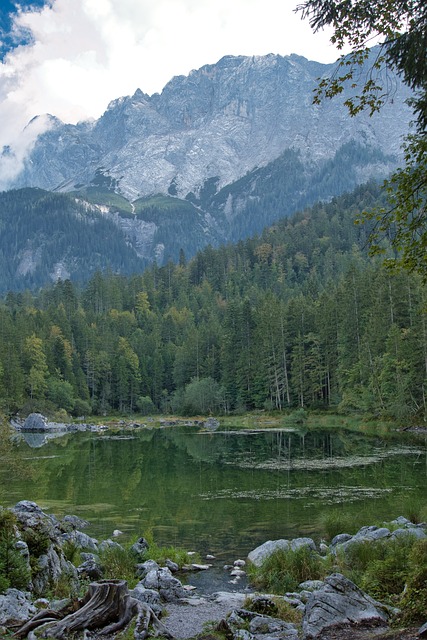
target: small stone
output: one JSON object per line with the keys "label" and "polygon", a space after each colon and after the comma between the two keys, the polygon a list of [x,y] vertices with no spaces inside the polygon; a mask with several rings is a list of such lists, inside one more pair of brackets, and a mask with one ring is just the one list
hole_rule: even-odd
{"label": "small stone", "polygon": [[165,560],[165,565],[172,573],[176,573],[179,569],[179,565],[168,558],[168,559]]}
{"label": "small stone", "polygon": [[234,566],[237,567],[244,567],[246,564],[245,560],[239,559],[234,561]]}
{"label": "small stone", "polygon": [[36,609],[47,609],[49,606],[49,600],[45,598],[38,598],[38,599],[34,601],[34,606],[38,608]]}

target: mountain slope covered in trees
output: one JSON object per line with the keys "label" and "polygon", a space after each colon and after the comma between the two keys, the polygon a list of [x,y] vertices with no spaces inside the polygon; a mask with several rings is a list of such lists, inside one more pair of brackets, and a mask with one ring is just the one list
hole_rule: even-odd
{"label": "mountain slope covered in trees", "polygon": [[159,266],[171,260],[177,262],[182,252],[189,258],[209,244],[216,247],[228,240],[237,241],[259,232],[266,226],[320,199],[330,200],[332,193],[337,195],[354,188],[373,165],[386,166],[393,160],[381,152],[350,141],[341,147],[332,158],[320,163],[306,164],[297,150],[289,150],[267,166],[253,170],[236,182],[217,191],[217,179],[208,181],[198,195],[191,193],[183,200],[172,193],[144,197],[131,202],[114,191],[114,183],[99,172],[91,185],[70,193],[52,193],[34,187],[0,193],[0,293],[10,290],[34,289],[61,278],[81,282],[87,281],[98,269],[126,275],[140,271],[155,261]]}
{"label": "mountain slope covered in trees", "polygon": [[352,222],[360,210],[379,202],[381,194],[373,183],[324,205],[320,204],[266,229],[260,236],[216,249],[208,246],[189,261],[148,268],[141,275],[125,276],[97,272],[82,289],[62,280],[38,293],[8,293],[0,308],[0,399],[5,410],[63,409],[78,415],[91,412],[174,411],[205,413],[258,408],[337,408],[403,419],[424,416],[427,350],[426,289],[419,279],[405,273],[392,275],[365,255],[366,230]]}

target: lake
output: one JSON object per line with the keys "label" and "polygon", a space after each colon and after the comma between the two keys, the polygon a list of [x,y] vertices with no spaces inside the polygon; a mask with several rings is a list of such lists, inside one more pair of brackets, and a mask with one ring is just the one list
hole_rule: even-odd
{"label": "lake", "polygon": [[425,438],[414,439],[369,437],[350,431],[265,430],[201,432],[195,427],[172,427],[111,433],[77,433],[50,440],[42,447],[30,446],[23,440],[16,447],[16,455],[20,462],[15,473],[0,471],[0,504],[10,506],[23,499],[36,501],[41,507],[56,515],[75,514],[90,521],[87,532],[100,539],[111,537],[113,529],[121,529],[127,539],[151,533],[159,544],[176,545],[205,554],[211,553],[227,561],[246,555],[250,550],[267,540],[307,535],[319,540],[320,522],[329,513],[343,510],[356,516],[361,524],[369,524],[407,513],[408,504],[426,501],[427,447]]}

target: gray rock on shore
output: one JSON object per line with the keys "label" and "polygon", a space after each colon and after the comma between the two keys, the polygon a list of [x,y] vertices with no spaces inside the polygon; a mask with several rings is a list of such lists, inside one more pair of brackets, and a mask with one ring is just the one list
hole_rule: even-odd
{"label": "gray rock on shore", "polygon": [[359,624],[363,622],[372,622],[382,625],[386,625],[389,617],[383,606],[361,590],[352,582],[341,574],[337,573],[331,575],[326,578],[323,585],[320,589],[313,592],[307,603],[302,627],[304,640],[310,640],[319,636],[324,629],[343,624]]}
{"label": "gray rock on shore", "polygon": [[253,550],[248,554],[248,558],[256,567],[260,567],[266,559],[279,550],[287,551],[290,550],[295,551],[300,548],[307,547],[315,551],[316,550],[316,546],[314,542],[311,538],[301,537],[303,538],[296,538],[291,540],[283,539],[272,541],[268,541]]}

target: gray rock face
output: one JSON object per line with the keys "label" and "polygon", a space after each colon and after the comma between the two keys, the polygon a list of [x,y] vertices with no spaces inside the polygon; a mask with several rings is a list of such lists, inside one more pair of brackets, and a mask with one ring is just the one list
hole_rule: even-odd
{"label": "gray rock face", "polygon": [[305,640],[315,638],[320,635],[323,630],[340,624],[357,623],[370,621],[380,624],[386,624],[388,617],[381,605],[374,600],[341,574],[333,574],[326,578],[322,588],[313,592],[307,603],[305,615],[303,621],[303,636]]}
{"label": "gray rock face", "polygon": [[217,63],[172,79],[160,93],[150,97],[139,90],[132,96],[120,98],[112,102],[102,117],[96,122],[65,125],[55,118],[49,118],[49,130],[39,137],[22,172],[10,187],[37,186],[47,189],[60,187],[65,190],[73,189],[76,183],[87,184],[95,178],[97,169],[103,167],[104,174],[116,184],[127,198],[134,199],[143,195],[169,192],[184,198],[189,192],[198,193],[206,180],[217,179],[217,189],[238,179],[257,166],[263,166],[291,148],[301,150],[304,156],[313,161],[331,157],[342,144],[352,139],[384,150],[389,154],[399,153],[400,136],[407,132],[411,112],[404,102],[409,93],[397,77],[389,78],[393,85],[393,101],[385,105],[381,113],[370,118],[367,113],[351,119],[342,103],[351,95],[351,89],[346,89],[341,99],[313,105],[312,96],[319,77],[333,73],[334,65],[323,65],[296,55],[282,56],[270,54],[265,56],[226,56]]}
{"label": "gray rock face", "polygon": [[37,572],[33,577],[33,582],[34,592],[39,595],[45,593],[52,586],[58,582],[62,572],[60,559],[55,549],[51,546],[46,554],[41,555],[38,559],[38,565]]}
{"label": "gray rock face", "polygon": [[7,589],[4,595],[0,595],[0,626],[11,626],[15,624],[21,624],[31,618],[37,611],[37,610],[30,600],[30,594],[16,589]]}

